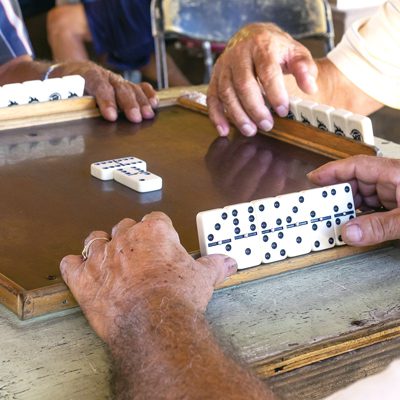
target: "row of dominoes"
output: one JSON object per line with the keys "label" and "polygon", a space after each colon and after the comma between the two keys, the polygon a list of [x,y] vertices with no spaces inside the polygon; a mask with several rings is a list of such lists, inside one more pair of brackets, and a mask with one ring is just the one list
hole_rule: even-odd
{"label": "row of dominoes", "polygon": [[199,212],[196,219],[201,255],[226,254],[236,259],[239,269],[249,268],[264,263],[269,263],[287,258],[305,254],[330,248],[336,245],[343,245],[341,234],[341,225],[356,216],[350,184],[341,184],[319,188],[229,206],[222,208]]}
{"label": "row of dominoes", "polygon": [[146,161],[131,156],[122,158],[108,160],[97,162],[91,164],[91,175],[101,180],[114,180],[138,192],[148,192],[158,190],[162,188],[162,178],[148,171]]}
{"label": "row of dominoes", "polygon": [[0,88],[0,108],[26,104],[66,99],[74,97],[80,97],[84,94],[85,81],[83,77],[79,75],[72,75],[59,78],[54,78],[43,80],[34,80],[18,83],[7,84],[1,87]]}
{"label": "row of dominoes", "polygon": [[[370,118],[342,109],[336,109],[330,106],[318,103],[308,100],[304,100],[298,97],[292,96],[289,100],[289,109],[288,118],[307,124],[312,125],[322,130],[327,131],[359,141],[363,141],[367,144],[374,145],[374,138],[372,124]],[[206,95],[199,92],[187,92],[183,94],[186,98],[206,107]]]}
{"label": "row of dominoes", "polygon": [[304,100],[294,96],[289,98],[289,111],[288,118],[297,120],[297,121],[314,126],[322,130],[327,131],[356,140],[365,142],[367,144],[374,145],[374,138],[372,124],[370,118],[342,109],[336,109],[330,106],[318,103],[308,100]]}

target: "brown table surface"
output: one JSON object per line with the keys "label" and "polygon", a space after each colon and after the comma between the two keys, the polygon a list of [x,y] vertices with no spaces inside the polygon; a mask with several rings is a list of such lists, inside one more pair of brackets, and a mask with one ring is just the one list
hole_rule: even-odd
{"label": "brown table surface", "polygon": [[[324,157],[262,136],[248,139],[234,133],[229,139],[217,139],[215,131],[207,117],[176,106],[161,110],[154,121],[133,125],[123,120],[111,125],[99,118],[60,124],[0,132],[0,177],[2,193],[0,200],[0,237],[0,272],[27,290],[51,285],[60,280],[58,264],[65,254],[77,254],[81,251],[83,239],[92,230],[110,230],[114,224],[124,217],[139,219],[145,214],[154,210],[161,210],[170,215],[187,251],[199,250],[195,221],[196,212],[311,187],[304,174],[328,160]],[[163,178],[163,190],[146,193],[138,193],[113,181],[100,181],[90,175],[90,163],[132,155],[146,161],[148,170]]]}
{"label": "brown table surface", "polygon": [[[97,119],[2,132],[0,136],[0,173],[2,185],[0,270],[28,289],[45,286],[59,281],[58,262],[64,254],[81,252],[83,237],[93,229],[109,229],[120,219],[127,216],[138,218],[151,210],[163,210],[171,216],[187,250],[198,250],[195,217],[197,211],[303,189],[309,186],[304,174],[328,159],[261,136],[247,140],[235,134],[226,140],[217,140],[215,132],[206,117],[177,107],[161,110],[155,121],[135,126],[121,120],[114,125]],[[260,358],[261,346],[269,341],[287,347],[286,338],[291,331],[297,341],[312,342],[321,326],[335,332],[338,320],[346,330],[346,323],[353,329],[355,320],[372,326],[384,314],[398,320],[398,294],[396,290],[398,250],[392,249],[346,260],[290,273],[248,284],[249,290],[231,288],[217,292],[210,305],[208,317],[219,339],[226,343],[232,340],[231,330],[233,322],[229,315],[239,306],[257,314],[257,329],[243,319],[235,331],[235,343],[248,342],[240,350],[244,359],[252,362]],[[0,355],[0,398],[33,399],[109,399],[109,361],[103,345],[90,329],[80,312],[68,311],[21,322],[6,309],[0,306],[0,340],[3,346]],[[392,359],[400,355],[399,339],[392,339],[274,377],[269,381],[276,391],[286,399],[318,399],[358,378],[380,370]],[[139,194],[114,182],[102,182],[90,176],[89,167],[91,162],[133,154],[147,161],[149,170],[164,178],[163,191]],[[282,302],[280,316],[290,322],[291,308],[309,304],[303,314],[304,324],[293,329],[282,323],[282,331],[278,336],[279,322],[265,304],[273,305],[266,295],[282,289],[281,282],[290,282],[290,291],[294,294],[290,304]],[[331,305],[337,294],[341,300],[334,319]],[[325,287],[326,302],[314,300],[321,298],[320,287]],[[218,304],[226,303],[226,313],[222,312]],[[332,286],[338,276],[340,281],[335,290]],[[330,290],[336,294],[333,298],[328,295]],[[232,303],[232,293],[238,298]]]}

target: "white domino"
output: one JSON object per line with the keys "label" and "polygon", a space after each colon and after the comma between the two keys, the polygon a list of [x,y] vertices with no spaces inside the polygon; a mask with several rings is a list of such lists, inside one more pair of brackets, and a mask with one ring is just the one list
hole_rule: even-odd
{"label": "white domino", "polygon": [[219,209],[200,212],[196,218],[201,255],[214,254],[218,253],[228,255],[236,259],[239,269],[248,268],[263,263],[267,264],[273,262],[283,260],[287,257],[293,257],[325,249],[344,244],[341,235],[342,225],[356,216],[351,189],[349,183],[346,183],[308,190],[234,205]]}
{"label": "white domino", "polygon": [[134,167],[138,168],[142,170],[146,170],[147,168],[146,162],[140,159],[133,157],[127,157],[123,158],[115,159],[101,161],[92,163],[90,169],[91,175],[101,180],[110,180],[114,179],[114,171],[120,168],[128,166]]}
{"label": "white domino", "polygon": [[252,203],[242,203],[226,207],[224,209],[228,216],[227,223],[228,233],[232,239],[230,256],[236,259],[239,268],[247,268],[261,264],[261,250],[259,241],[260,237],[257,227],[257,213]]}
{"label": "white domino", "polygon": [[221,254],[230,255],[232,250],[232,239],[230,235],[227,222],[228,218],[228,214],[224,209],[221,208],[199,212],[196,217],[197,230],[199,239],[200,249],[202,255]]}
{"label": "white domino", "polygon": [[315,102],[307,100],[303,100],[297,104],[298,121],[308,125],[312,125],[313,123],[313,108],[319,105]]}
{"label": "white domino", "polygon": [[289,98],[289,112],[287,118],[296,120],[303,123],[312,125],[318,129],[334,133],[337,135],[344,136],[351,139],[363,142],[370,145],[374,145],[374,137],[372,123],[370,118],[342,109],[336,109],[329,105],[319,104],[309,100],[303,100],[298,97],[294,96]]}
{"label": "white domino", "polygon": [[6,107],[33,103],[67,99],[74,97],[80,97],[84,95],[85,79],[79,75],[71,75],[60,78],[52,78],[41,81],[39,80],[26,81],[22,83],[7,84],[1,87],[0,88],[0,107]]}
{"label": "white domino", "polygon": [[371,119],[367,117],[357,114],[353,114],[347,118],[347,128],[349,137],[355,140],[362,141],[370,145],[374,145],[374,138],[372,124]]}
{"label": "white domino", "polygon": [[285,229],[284,222],[285,210],[281,209],[279,198],[268,198],[264,199],[256,200],[252,202],[252,203],[257,213],[257,217],[260,241],[262,260],[263,263],[269,263],[281,260],[287,258],[287,251],[285,243]]}
{"label": "white domino", "polygon": [[12,84],[7,84],[2,87],[3,91],[2,95],[3,94],[7,100],[7,105],[8,107],[13,106],[27,104],[29,99],[24,90],[23,84],[19,83],[14,83]]}
{"label": "white domino", "polygon": [[313,108],[312,113],[313,111],[312,125],[318,128],[319,129],[326,131],[333,132],[333,126],[331,116],[331,114],[334,110],[334,108],[330,106],[321,104],[318,104]]}
{"label": "white domino", "polygon": [[342,225],[351,219],[355,218],[356,214],[353,199],[352,190],[350,185],[346,183],[347,184],[336,185],[331,187],[331,191],[334,190],[335,192],[335,196],[332,202],[331,207],[331,211],[333,215],[333,221],[335,232],[335,239],[336,245],[344,245],[342,237]]}
{"label": "white domino", "polygon": [[294,120],[298,120],[299,121],[300,119],[297,106],[302,100],[302,99],[296,96],[293,96],[289,97],[289,109],[287,118]]}
{"label": "white domino", "polygon": [[336,135],[350,137],[349,133],[347,121],[348,119],[352,114],[351,112],[343,109],[336,109],[330,114],[331,118],[332,126],[332,132],[336,134]]}
{"label": "white domino", "polygon": [[62,99],[66,99],[75,97],[79,97],[83,96],[84,92],[85,84],[85,80],[82,76],[78,75],[68,75],[70,76],[66,76],[62,77],[63,87]]}
{"label": "white domino", "polygon": [[145,192],[149,192],[161,189],[162,187],[162,178],[148,171],[133,167],[125,166],[124,167],[115,169],[113,174],[114,180],[134,190],[142,193]]}

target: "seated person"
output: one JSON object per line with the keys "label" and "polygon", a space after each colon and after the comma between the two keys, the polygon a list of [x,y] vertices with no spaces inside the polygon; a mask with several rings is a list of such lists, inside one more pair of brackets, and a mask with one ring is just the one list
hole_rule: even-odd
{"label": "seated person", "polygon": [[4,16],[0,21],[2,34],[0,38],[0,85],[17,82],[76,74],[81,75],[85,80],[85,93],[94,96],[101,113],[106,120],[115,121],[118,116],[118,109],[123,111],[127,119],[133,122],[141,122],[143,118],[147,119],[155,117],[153,110],[157,105],[156,91],[148,84],[144,83],[136,85],[124,80],[120,76],[109,71],[92,62],[87,61],[65,62],[51,66],[48,62],[34,61],[33,50],[23,22],[19,6],[17,0],[0,0],[0,13]]}
{"label": "seated person", "polygon": [[[111,3],[105,0],[88,1],[64,0],[57,0],[57,6],[49,11],[47,20],[48,38],[54,57],[55,61],[78,60],[88,60],[89,56],[84,43],[92,42],[96,53],[101,58],[111,67],[121,72],[139,69],[145,78],[152,81],[157,81],[154,48],[154,42],[151,31],[150,8],[150,1],[134,0],[119,0]],[[169,76],[169,80],[172,86],[188,86],[189,82],[176,65],[169,55],[167,59]]]}
{"label": "seated person", "polygon": [[288,94],[311,99],[321,103],[367,115],[379,109],[384,105],[395,108],[400,108],[400,92],[399,88],[400,76],[400,0],[392,0],[386,2],[372,18],[357,21],[345,34],[340,44],[323,59],[313,60],[309,51],[303,46],[273,24],[258,23],[247,26],[234,35],[221,57],[217,60],[209,88],[208,95],[209,114],[220,135],[225,136],[229,130],[225,113],[244,135],[251,136],[256,133],[257,127],[269,131],[273,125],[273,118],[263,99],[262,91],[278,116],[286,116],[288,112]]}
{"label": "seated person", "polygon": [[[92,232],[85,240],[85,257],[70,254],[61,261],[62,275],[94,330],[108,345],[115,364],[115,393],[117,399],[277,399],[269,388],[223,351],[212,335],[204,314],[215,286],[237,270],[235,260],[225,255],[211,255],[194,260],[183,248],[169,218],[163,213],[155,212],[145,216],[140,223],[127,218],[119,222],[112,230],[111,234],[101,231]],[[383,206],[391,211],[360,216],[345,223],[342,233],[345,243],[362,246],[400,238],[400,210],[398,200],[400,188],[400,160],[392,160],[375,157],[357,156],[326,164],[308,175],[311,181],[322,186],[351,181],[357,208],[362,202],[373,207]],[[363,380],[331,396],[328,400],[397,400],[400,389],[400,359],[382,373]]]}

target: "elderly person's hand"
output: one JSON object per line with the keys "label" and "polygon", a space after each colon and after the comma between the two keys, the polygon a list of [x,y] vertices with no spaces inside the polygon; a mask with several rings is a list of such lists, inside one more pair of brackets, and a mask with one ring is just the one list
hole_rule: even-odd
{"label": "elderly person's hand", "polygon": [[81,61],[77,62],[66,62],[61,64],[52,72],[51,77],[53,77],[78,74],[85,78],[85,93],[94,96],[101,113],[106,120],[115,121],[118,116],[117,111],[121,110],[129,121],[138,123],[145,119],[150,119],[154,117],[154,113],[153,109],[157,107],[158,103],[155,91],[150,84],[146,83],[135,84],[124,79],[120,76],[90,61]]}
{"label": "elderly person's hand", "polygon": [[364,206],[374,209],[382,207],[391,211],[379,212],[358,217],[346,223],[343,227],[342,236],[346,243],[355,246],[361,246],[375,244],[385,241],[399,239],[400,233],[400,160],[396,160],[367,156],[357,156],[328,163],[308,174],[309,179],[314,183],[322,186],[346,182],[351,184],[356,207]]}
{"label": "elderly person's hand", "polygon": [[295,78],[299,87],[303,92],[311,94],[317,91],[316,81],[318,69],[309,51],[302,45],[275,25],[268,23],[255,23],[245,27],[232,37],[225,50],[216,63],[208,91],[208,104],[210,117],[221,136],[227,136],[229,127],[225,113],[242,133],[246,136],[251,136],[255,134],[258,128],[269,131],[273,125],[273,119],[263,97],[264,92],[268,102],[279,116],[286,116],[288,112],[288,94],[284,79],[284,74],[292,74]]}
{"label": "elderly person's hand", "polygon": [[123,219],[112,230],[111,236],[102,231],[94,231],[85,240],[86,246],[90,242],[87,259],[77,255],[66,256],[61,263],[61,270],[63,278],[69,287],[95,331],[105,342],[110,343],[119,333],[119,327],[126,315],[135,313],[135,307],[146,302],[150,311],[152,307],[157,307],[158,312],[161,304],[172,299],[181,303],[195,312],[203,313],[211,297],[215,285],[237,270],[236,261],[224,255],[211,255],[194,260],[181,245],[177,233],[174,229],[171,221],[164,213],[154,212],[145,217],[138,223],[131,219]]}

